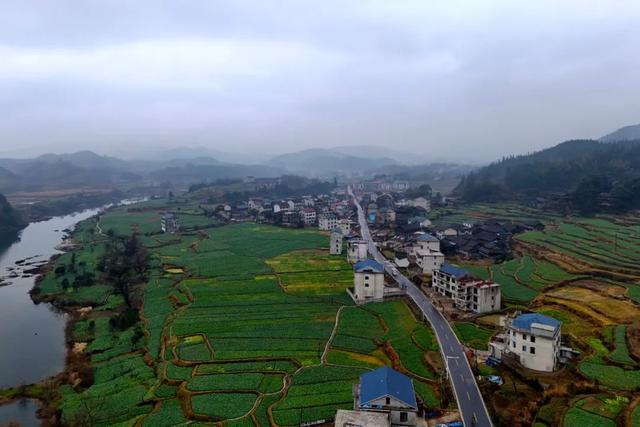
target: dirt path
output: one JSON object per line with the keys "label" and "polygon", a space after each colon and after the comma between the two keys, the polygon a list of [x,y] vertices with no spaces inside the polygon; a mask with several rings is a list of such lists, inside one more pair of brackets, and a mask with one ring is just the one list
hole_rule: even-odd
{"label": "dirt path", "polygon": [[325,364],[327,363],[326,359],[330,346],[334,339],[338,329],[340,315],[345,306],[341,306],[338,310],[336,314],[336,318],[333,330],[326,344],[323,352],[321,358],[321,364]]}

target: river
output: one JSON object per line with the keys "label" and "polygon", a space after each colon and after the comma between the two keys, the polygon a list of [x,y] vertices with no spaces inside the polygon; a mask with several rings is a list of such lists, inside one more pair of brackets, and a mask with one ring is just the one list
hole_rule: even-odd
{"label": "river", "polygon": [[[35,383],[47,377],[55,375],[64,369],[65,355],[65,329],[66,315],[58,312],[49,304],[34,304],[28,292],[34,285],[35,275],[24,275],[22,270],[30,268],[15,264],[27,258],[27,263],[43,263],[59,252],[56,247],[62,240],[65,234],[63,230],[71,228],[78,222],[95,215],[100,209],[93,209],[69,215],[29,224],[21,233],[18,242],[0,244],[0,277],[10,285],[0,287],[0,388]],[[7,405],[0,406],[0,424],[4,423],[3,417],[16,417],[24,425],[33,425],[33,402],[23,403],[18,402]]]}

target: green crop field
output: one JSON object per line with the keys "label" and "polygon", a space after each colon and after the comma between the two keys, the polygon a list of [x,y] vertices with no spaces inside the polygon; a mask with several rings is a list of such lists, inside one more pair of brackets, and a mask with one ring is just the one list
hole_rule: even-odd
{"label": "green crop field", "polygon": [[462,343],[470,347],[480,350],[487,350],[489,341],[493,333],[493,331],[476,325],[472,323],[464,322],[458,322],[454,324],[454,331]]}
{"label": "green crop field", "polygon": [[[65,386],[60,404],[63,419],[71,425],[91,416],[93,425],[172,425],[193,422],[222,422],[226,425],[295,425],[333,417],[337,408],[352,408],[352,387],[362,373],[385,364],[402,370],[412,377],[418,395],[430,406],[439,406],[438,380],[442,365],[433,331],[415,319],[405,302],[395,301],[356,308],[344,291],[353,281],[352,267],[343,258],[327,254],[328,237],[315,231],[245,223],[223,226],[200,214],[197,206],[184,206],[157,201],[139,206],[118,207],[102,215],[98,224],[104,233],[112,229],[115,236],[137,233],[149,252],[151,269],[147,285],[139,286],[138,294],[141,299],[140,323],[124,330],[114,330],[109,317],[123,308],[125,301],[97,276],[93,286],[63,289],[62,279],[74,280],[80,266],[93,271],[109,237],[96,232],[96,220],[89,220],[79,227],[79,245],[75,254],[76,271],[47,275],[40,289],[46,295],[63,295],[71,302],[94,307],[90,314],[73,324],[73,340],[84,343],[93,369],[94,383],[86,388]],[[176,212],[183,232],[170,236],[159,233],[159,219],[163,211]],[[66,254],[58,259],[56,266],[69,266],[72,255]]]}

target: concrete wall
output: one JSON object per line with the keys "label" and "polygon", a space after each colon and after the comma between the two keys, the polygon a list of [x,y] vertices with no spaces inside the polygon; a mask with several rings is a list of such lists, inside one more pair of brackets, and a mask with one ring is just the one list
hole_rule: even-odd
{"label": "concrete wall", "polygon": [[382,301],[384,296],[384,273],[361,272],[363,273],[355,272],[354,275],[354,293],[358,304],[366,303],[367,302]]}
{"label": "concrete wall", "polygon": [[[519,331],[512,328],[508,328],[508,351],[518,356],[521,364],[527,368],[539,371],[550,372],[554,370],[558,360],[560,341],[560,331],[555,336],[550,338],[534,335],[535,342],[531,342],[532,334]],[[535,350],[535,353],[531,353],[532,346]]]}
{"label": "concrete wall", "polygon": [[349,262],[353,264],[367,259],[368,248],[366,242],[358,241],[350,241],[348,244],[348,248],[347,257]]}
{"label": "concrete wall", "polygon": [[330,254],[335,255],[337,255],[342,254],[343,246],[343,242],[342,235],[339,233],[331,233],[330,238]]}

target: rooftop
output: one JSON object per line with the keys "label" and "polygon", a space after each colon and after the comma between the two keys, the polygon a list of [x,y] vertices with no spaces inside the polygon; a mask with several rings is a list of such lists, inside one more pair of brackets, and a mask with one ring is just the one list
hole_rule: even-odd
{"label": "rooftop", "polygon": [[555,330],[561,326],[561,322],[549,316],[544,315],[539,313],[528,313],[517,316],[512,322],[512,326],[524,330],[530,330],[533,324],[539,324],[551,327]]}
{"label": "rooftop", "polygon": [[384,268],[381,264],[376,261],[372,259],[368,259],[358,262],[354,266],[354,271],[359,272],[370,271],[380,273],[384,272]]}
{"label": "rooftop", "polygon": [[417,238],[417,241],[422,242],[439,242],[439,240],[434,236],[430,234],[426,233],[421,235]]}
{"label": "rooftop", "polygon": [[408,406],[417,409],[417,404],[414,390],[412,382],[410,378],[390,368],[384,366],[373,371],[361,375],[360,380],[360,407],[367,407],[368,403],[381,397],[388,396],[392,397],[402,402]]}
{"label": "rooftop", "polygon": [[452,265],[447,262],[444,262],[440,268],[440,271],[444,273],[452,276],[456,278],[457,279],[470,275],[467,271],[459,267]]}

